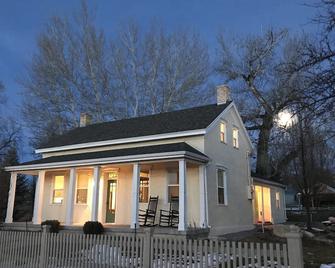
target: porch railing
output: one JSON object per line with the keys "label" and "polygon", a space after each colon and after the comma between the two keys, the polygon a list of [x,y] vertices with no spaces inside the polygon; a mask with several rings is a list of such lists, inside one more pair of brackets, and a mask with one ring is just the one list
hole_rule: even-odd
{"label": "porch railing", "polygon": [[157,234],[147,231],[140,233],[117,233],[105,235],[87,235],[71,233],[54,234],[43,232],[28,232],[0,231],[0,267],[105,267],[151,267],[155,268],[162,267],[269,267],[286,267],[303,268],[301,241],[301,235],[295,232],[289,233],[286,243],[258,243],[238,241],[221,241],[213,239],[205,239],[201,240],[187,239],[183,236],[177,236]]}

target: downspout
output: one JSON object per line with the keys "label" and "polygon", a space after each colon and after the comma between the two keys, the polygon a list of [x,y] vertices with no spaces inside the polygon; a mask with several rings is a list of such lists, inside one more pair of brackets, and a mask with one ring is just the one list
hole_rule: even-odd
{"label": "downspout", "polygon": [[205,190],[204,188],[205,198],[205,213],[207,228],[210,228],[209,222],[208,211],[208,192],[207,175],[207,168],[209,165],[209,163],[207,163],[204,168],[205,168],[204,180],[204,184]]}

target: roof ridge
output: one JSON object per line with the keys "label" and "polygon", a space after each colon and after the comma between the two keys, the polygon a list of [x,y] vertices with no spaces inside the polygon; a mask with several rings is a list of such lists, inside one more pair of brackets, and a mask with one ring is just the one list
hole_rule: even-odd
{"label": "roof ridge", "polygon": [[153,117],[161,115],[175,113],[179,112],[193,110],[191,109],[203,108],[211,106],[217,106],[216,102],[211,104],[204,105],[191,107],[188,108],[175,110],[162,112],[157,113],[153,114],[144,115],[140,116],[136,116],[127,118],[120,119],[107,121],[90,124],[84,127],[77,127],[73,129],[69,130],[70,131],[78,128],[83,129],[87,127],[98,125],[111,123],[123,121],[138,119]]}
{"label": "roof ridge", "polygon": [[124,138],[129,138],[186,131],[191,130],[204,129],[223,111],[233,102],[230,101],[225,104],[220,105],[214,104],[210,104],[183,109],[149,115],[141,116],[92,124],[85,127],[80,127],[74,128],[54,137],[39,147],[39,149],[56,147],[108,140],[112,140]]}

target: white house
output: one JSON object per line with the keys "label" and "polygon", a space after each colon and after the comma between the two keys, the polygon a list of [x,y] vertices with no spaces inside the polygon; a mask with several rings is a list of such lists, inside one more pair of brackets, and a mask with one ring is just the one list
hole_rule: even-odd
{"label": "white house", "polygon": [[[157,215],[160,209],[168,209],[171,196],[179,196],[179,216],[178,231],[186,231],[194,227],[209,229],[213,235],[251,229],[258,221],[285,222],[284,201],[284,191],[282,185],[263,179],[252,178],[250,174],[249,157],[252,150],[252,144],[234,102],[229,100],[229,88],[221,85],[217,90],[217,103],[199,107],[147,116],[103,123],[87,125],[85,115],[81,119],[81,126],[53,139],[35,152],[42,155],[41,159],[6,168],[11,174],[11,182],[8,203],[6,223],[12,223],[17,173],[38,175],[34,207],[33,224],[39,224],[46,219],[56,219],[66,226],[82,226],[87,220],[100,221],[106,226],[135,228],[139,226],[139,208],[146,209],[149,196],[158,196],[158,204]],[[155,222],[160,220],[158,214]],[[267,189],[273,189],[270,194]],[[260,216],[266,214],[266,218]]]}

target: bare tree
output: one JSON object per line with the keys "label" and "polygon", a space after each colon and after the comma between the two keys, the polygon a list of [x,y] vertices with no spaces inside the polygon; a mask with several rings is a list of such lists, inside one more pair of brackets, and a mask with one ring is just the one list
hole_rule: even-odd
{"label": "bare tree", "polygon": [[[12,117],[8,116],[9,115],[5,116],[2,114],[2,107],[0,105],[0,162],[9,149],[16,145],[19,135],[19,128],[15,121]],[[0,82],[0,104],[3,104],[2,105],[6,103],[5,88],[1,81]]]}
{"label": "bare tree", "polygon": [[[324,116],[328,118],[328,120],[334,122],[335,106],[335,25],[335,0],[320,0],[317,4],[313,5],[317,10],[317,15],[313,20],[313,22],[318,24],[321,30],[313,38],[309,38],[300,55],[301,60],[297,62],[293,62],[291,67],[298,71],[304,70],[305,78],[307,82],[305,94],[308,99],[306,105],[313,116]],[[329,125],[332,136],[335,136],[335,124]]]}
{"label": "bare tree", "polygon": [[106,115],[112,116],[114,107],[109,81],[109,77],[106,67],[106,42],[103,32],[96,29],[94,21],[88,12],[87,5],[83,2],[81,13],[71,20],[57,17],[52,18],[46,27],[45,31],[41,33],[38,39],[38,50],[27,70],[27,76],[22,81],[24,92],[23,115],[36,143],[42,143],[52,136],[62,133],[66,130],[78,126],[79,112],[86,112],[91,114],[97,122],[104,120]]}
{"label": "bare tree", "polygon": [[20,129],[13,118],[8,115],[3,115],[1,107],[6,101],[5,88],[0,81],[0,176],[1,180],[0,195],[0,221],[2,221],[4,216],[5,209],[7,204],[7,197],[9,186],[9,174],[4,171],[4,167],[8,164],[7,158],[11,153],[15,149],[19,139],[19,135]]}
{"label": "bare tree", "polygon": [[195,104],[201,101],[206,94],[204,88],[209,75],[209,64],[207,48],[197,36],[185,31],[181,31],[177,33],[168,33],[161,29],[152,26],[150,31],[143,32],[136,23],[130,23],[120,29],[119,33],[114,38],[106,39],[104,32],[96,27],[94,16],[88,9],[84,1],[81,11],[72,19],[56,17],[51,20],[38,39],[38,51],[28,68],[28,75],[22,81],[24,88],[24,103],[23,114],[28,126],[33,134],[34,145],[41,144],[52,136],[77,126],[80,112],[86,112],[92,115],[94,122],[99,122],[166,111]]}
{"label": "bare tree", "polygon": [[125,104],[121,112],[129,116],[135,116],[163,112],[182,107],[199,104],[203,99],[205,91],[203,89],[208,79],[210,70],[208,54],[206,47],[197,35],[188,33],[187,31],[179,31],[171,33],[167,33],[161,28],[152,26],[149,31],[142,33],[137,25],[133,23],[130,23],[122,28],[117,38],[112,41],[112,56],[110,68],[114,82],[115,92],[118,92],[120,98]]}
{"label": "bare tree", "polygon": [[[235,82],[237,99],[248,130],[255,131],[257,147],[257,155],[256,172],[261,175],[270,175],[274,172],[269,153],[273,131],[278,113],[290,108],[290,106],[300,101],[303,95],[301,91],[303,81],[299,72],[290,67],[290,62],[295,61],[299,62],[299,52],[303,44],[303,38],[299,39],[295,39],[289,38],[287,31],[283,30],[279,31],[270,30],[260,36],[250,36],[236,40],[230,44],[224,39],[222,35],[219,38],[219,61],[217,65],[217,71],[229,82]],[[285,160],[292,157],[288,155]]]}
{"label": "bare tree", "polygon": [[285,178],[286,182],[294,185],[297,190],[301,193],[303,204],[306,210],[306,224],[308,229],[311,229],[312,218],[311,215],[311,209],[314,199],[318,194],[323,183],[327,184],[332,182],[334,175],[334,170],[335,166],[333,161],[335,156],[334,150],[331,146],[330,142],[327,138],[327,129],[322,128],[315,119],[308,116],[309,112],[310,111],[300,108],[298,114],[298,120],[295,125],[285,130],[285,134],[277,147],[277,157],[285,155],[290,151],[298,152],[294,158],[280,171],[281,176]]}

